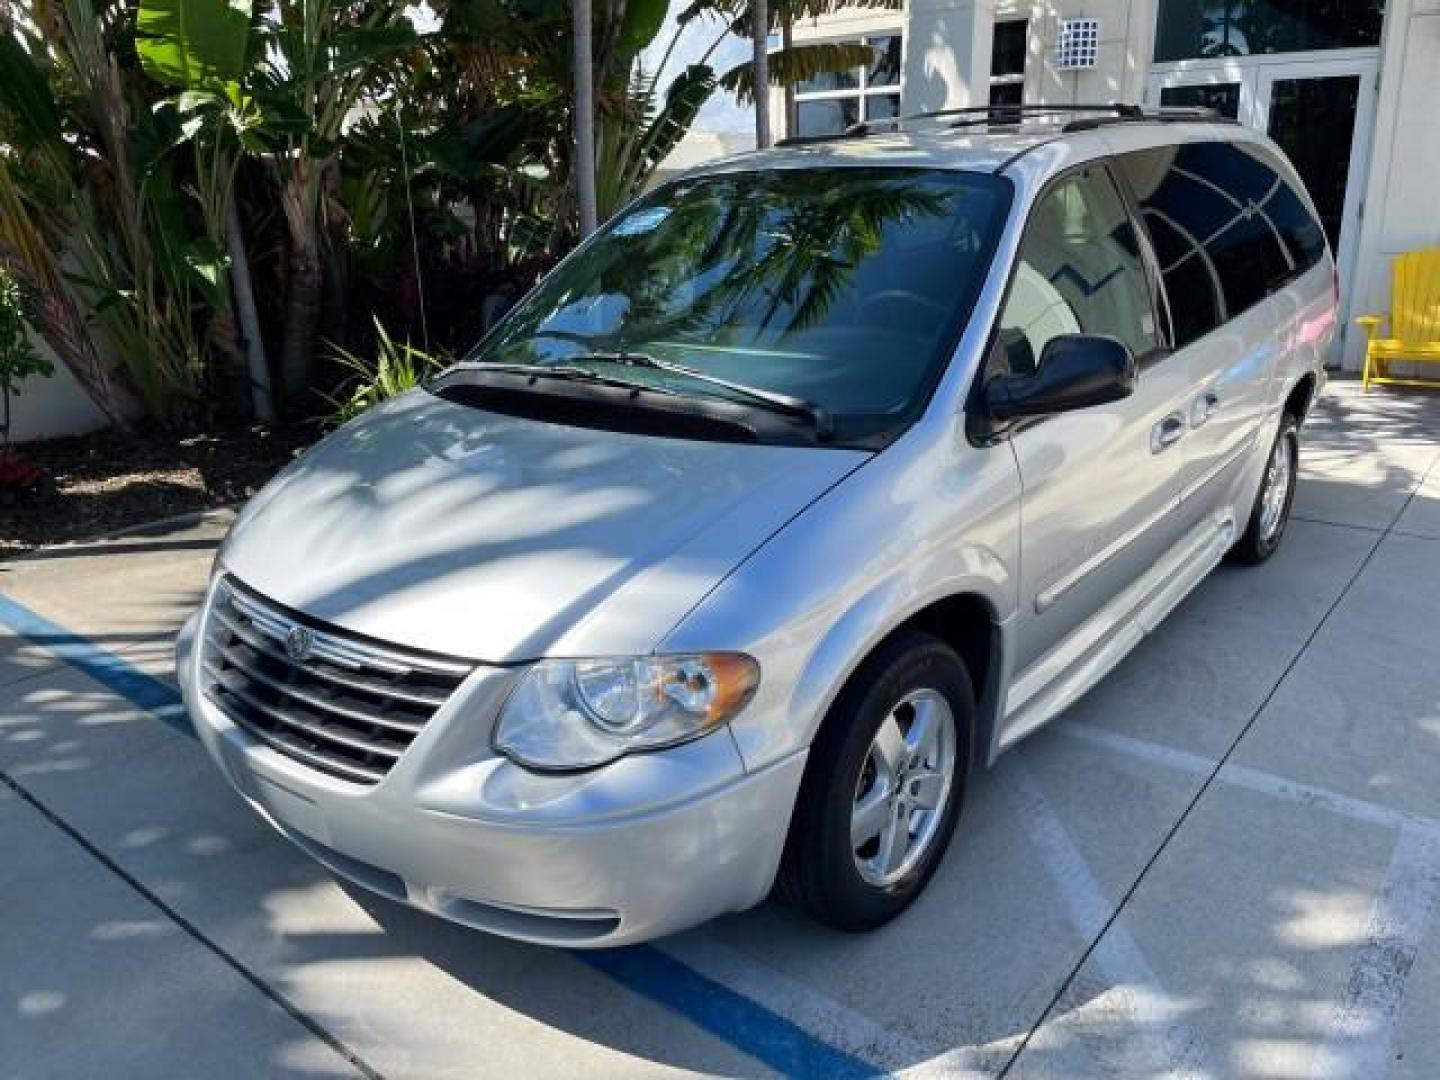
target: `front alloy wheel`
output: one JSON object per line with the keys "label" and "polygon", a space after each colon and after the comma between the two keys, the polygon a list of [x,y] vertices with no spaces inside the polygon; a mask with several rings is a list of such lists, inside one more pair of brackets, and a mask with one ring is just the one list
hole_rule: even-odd
{"label": "front alloy wheel", "polygon": [[873,738],[857,784],[851,819],[851,839],[857,870],[866,882],[884,889],[903,879],[928,853],[938,833],[951,788],[955,764],[954,716],[943,695],[932,689],[918,689],[904,696],[890,711]]}
{"label": "front alloy wheel", "polygon": [[967,669],[956,653],[934,635],[902,630],[883,643],[856,671],[832,707],[814,740],[789,833],[777,888],[784,899],[833,927],[854,931],[877,927],[900,913],[917,897],[939,864],[958,820],[970,758],[975,704]]}

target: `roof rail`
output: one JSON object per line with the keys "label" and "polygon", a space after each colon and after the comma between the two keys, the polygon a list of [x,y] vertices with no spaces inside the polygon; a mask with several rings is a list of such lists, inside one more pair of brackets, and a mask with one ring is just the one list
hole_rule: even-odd
{"label": "roof rail", "polygon": [[841,139],[859,138],[881,131],[900,131],[910,123],[950,120],[950,128],[1017,126],[1028,118],[1055,115],[1082,114],[1062,126],[1065,133],[1087,130],[1111,124],[1138,122],[1200,122],[1233,123],[1237,122],[1208,107],[1164,107],[1148,110],[1138,105],[1113,102],[1092,104],[1014,104],[961,107],[908,114],[904,116],[866,121],[851,125],[838,135],[800,136],[778,140],[776,146],[795,146]]}

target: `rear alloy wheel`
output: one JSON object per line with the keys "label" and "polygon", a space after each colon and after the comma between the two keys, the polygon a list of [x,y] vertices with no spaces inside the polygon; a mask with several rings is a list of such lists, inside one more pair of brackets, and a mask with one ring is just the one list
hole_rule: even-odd
{"label": "rear alloy wheel", "polygon": [[848,931],[871,929],[898,915],[914,900],[936,869],[956,825],[971,757],[974,704],[970,681],[963,662],[946,644],[928,634],[901,632],[880,646],[854,675],[831,710],[814,743],[789,834],[779,884],[781,896],[823,922]]}
{"label": "rear alloy wheel", "polygon": [[1229,553],[1230,560],[1246,565],[1255,565],[1268,559],[1278,547],[1287,525],[1294,496],[1298,472],[1299,446],[1297,420],[1287,413],[1283,416],[1266,465],[1260,488],[1245,532]]}

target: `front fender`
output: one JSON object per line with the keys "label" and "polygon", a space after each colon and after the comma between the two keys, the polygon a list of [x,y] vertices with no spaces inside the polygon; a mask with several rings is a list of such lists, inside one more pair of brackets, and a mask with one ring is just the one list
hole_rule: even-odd
{"label": "front fender", "polygon": [[758,658],[763,676],[755,698],[730,726],[748,770],[760,768],[808,746],[836,695],[870,651],[905,620],[937,601],[960,594],[974,594],[1002,621],[1014,610],[1016,589],[1013,573],[1018,561],[1019,483],[1009,446],[975,448],[965,441],[959,417],[937,431],[918,428],[845,479],[756,552],[693,610],[662,642],[663,651],[738,649]]}
{"label": "front fender", "polygon": [[[990,631],[1003,630],[996,613],[1007,594],[1008,573],[994,552],[973,549],[961,552],[960,560],[971,564],[963,574],[945,575],[941,566],[915,567],[929,587],[917,591],[909,575],[884,580],[844,613],[819,642],[798,677],[790,703],[790,723],[809,745],[837,696],[866,657],[893,632],[930,606],[961,596],[975,596],[990,613]],[[982,734],[977,746],[981,760],[988,760],[989,746]],[[987,687],[974,686],[978,698]]]}

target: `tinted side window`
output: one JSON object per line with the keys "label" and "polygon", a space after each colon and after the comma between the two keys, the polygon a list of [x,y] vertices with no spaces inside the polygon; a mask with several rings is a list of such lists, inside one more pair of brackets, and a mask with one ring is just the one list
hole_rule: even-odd
{"label": "tinted side window", "polygon": [[1000,322],[999,347],[991,372],[1033,373],[1046,343],[1054,336],[1070,333],[1106,334],[1120,339],[1139,357],[1157,345],[1151,300],[1135,231],[1119,193],[1103,168],[1093,167],[1069,175],[1049,191],[1033,208]]}
{"label": "tinted side window", "polygon": [[1300,271],[1314,264],[1323,252],[1323,233],[1296,193],[1271,166],[1243,147],[1226,143],[1195,143],[1122,155],[1118,162],[1132,187],[1156,247],[1171,308],[1177,347],[1194,340],[1228,317],[1241,313]]}
{"label": "tinted side window", "polygon": [[1282,178],[1280,186],[1267,205],[1267,213],[1283,240],[1298,273],[1308,269],[1320,261],[1326,251],[1326,239],[1322,226],[1288,182]]}

